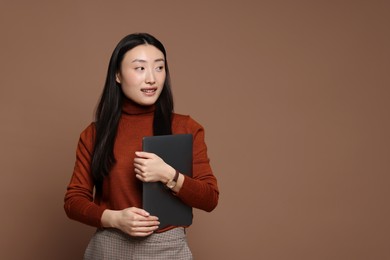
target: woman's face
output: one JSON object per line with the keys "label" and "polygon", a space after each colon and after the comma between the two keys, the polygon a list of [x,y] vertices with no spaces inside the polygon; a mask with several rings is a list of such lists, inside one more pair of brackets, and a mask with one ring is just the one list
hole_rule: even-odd
{"label": "woman's face", "polygon": [[126,97],[140,105],[144,105],[146,106],[154,104],[157,100],[163,88],[166,76],[164,54],[158,49],[152,45],[145,45],[147,44],[137,46],[127,52],[122,61],[120,69],[116,76],[116,81],[121,84],[122,90]]}

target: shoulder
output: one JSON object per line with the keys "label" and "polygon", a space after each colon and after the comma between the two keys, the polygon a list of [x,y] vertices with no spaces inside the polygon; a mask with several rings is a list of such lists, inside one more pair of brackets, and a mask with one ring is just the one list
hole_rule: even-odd
{"label": "shoulder", "polygon": [[95,123],[93,122],[92,122],[82,131],[80,135],[80,139],[86,141],[90,141],[94,140],[96,131]]}
{"label": "shoulder", "polygon": [[203,129],[203,126],[189,115],[186,115],[174,113],[173,116],[172,124],[173,132],[176,133],[193,133]]}

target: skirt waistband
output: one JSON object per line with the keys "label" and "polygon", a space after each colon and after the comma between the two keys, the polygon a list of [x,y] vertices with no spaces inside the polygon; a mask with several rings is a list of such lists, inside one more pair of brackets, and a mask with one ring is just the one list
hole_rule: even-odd
{"label": "skirt waistband", "polygon": [[174,240],[177,240],[185,238],[186,236],[185,228],[181,227],[178,227],[164,232],[158,233],[154,233],[146,237],[139,237],[131,236],[125,233],[118,229],[112,228],[101,228],[97,229],[96,233],[107,236],[123,240],[146,243],[153,243],[166,242]]}

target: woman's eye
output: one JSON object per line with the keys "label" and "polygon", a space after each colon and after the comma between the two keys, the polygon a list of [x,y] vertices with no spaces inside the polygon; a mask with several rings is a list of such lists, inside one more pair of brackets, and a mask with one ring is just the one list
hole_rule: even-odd
{"label": "woman's eye", "polygon": [[136,67],[135,70],[144,70],[144,67]]}
{"label": "woman's eye", "polygon": [[159,66],[158,68],[157,66],[157,71],[162,71],[164,68],[164,66]]}

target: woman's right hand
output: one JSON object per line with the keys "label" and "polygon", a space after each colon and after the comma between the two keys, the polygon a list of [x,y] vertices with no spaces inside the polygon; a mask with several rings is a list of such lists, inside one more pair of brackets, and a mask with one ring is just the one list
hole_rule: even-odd
{"label": "woman's right hand", "polygon": [[110,210],[106,209],[103,213],[101,220],[103,227],[107,227],[116,228],[132,236],[138,236],[142,237],[150,235],[158,228],[159,222],[157,216],[152,216],[146,211],[142,209],[134,207],[118,210],[120,211]]}

